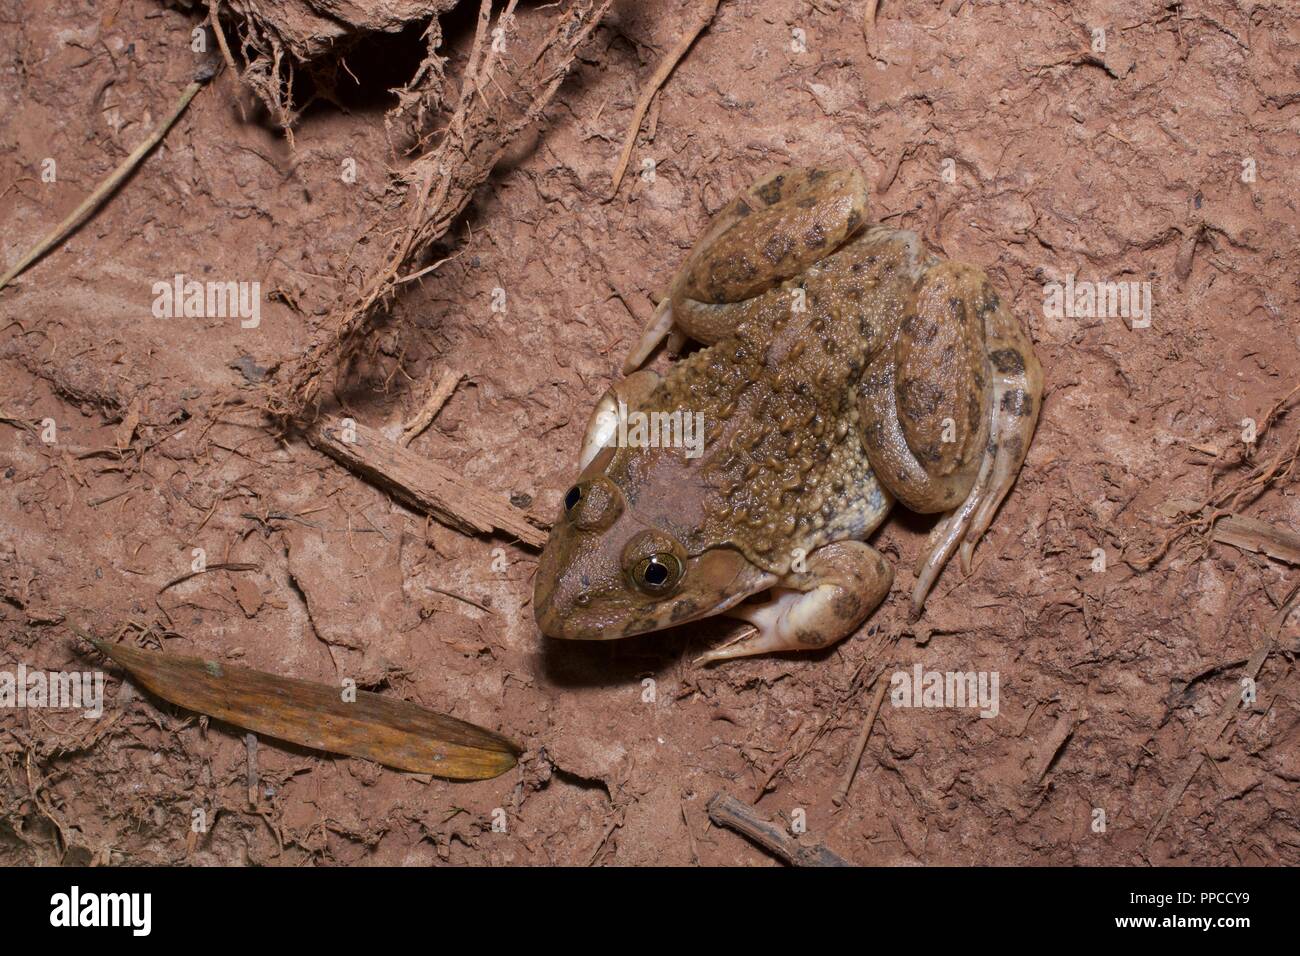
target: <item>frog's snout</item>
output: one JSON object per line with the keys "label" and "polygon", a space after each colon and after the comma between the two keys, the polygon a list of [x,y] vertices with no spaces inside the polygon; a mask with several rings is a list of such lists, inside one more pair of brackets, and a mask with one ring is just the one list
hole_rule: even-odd
{"label": "frog's snout", "polygon": [[534,596],[534,614],[537,625],[544,636],[557,639],[572,639],[576,637],[567,625],[568,617],[561,609],[556,600],[556,588],[553,582],[548,582],[539,574]]}
{"label": "frog's snout", "polygon": [[592,640],[616,635],[606,633],[591,611],[594,591],[589,579],[590,570],[563,562],[559,555],[565,549],[552,540],[543,551],[535,578],[534,601],[534,618],[543,635],[550,638],[569,640]]}

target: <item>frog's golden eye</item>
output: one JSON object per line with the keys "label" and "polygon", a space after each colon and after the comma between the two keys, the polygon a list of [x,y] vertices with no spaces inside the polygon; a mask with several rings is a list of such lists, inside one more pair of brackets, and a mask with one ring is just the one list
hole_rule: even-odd
{"label": "frog's golden eye", "polygon": [[659,552],[642,559],[633,570],[633,580],[637,587],[646,593],[654,595],[664,594],[672,589],[681,578],[683,567],[677,556],[670,552]]}
{"label": "frog's golden eye", "polygon": [[582,492],[580,486],[575,485],[569,489],[564,498],[564,506],[566,512],[571,512],[581,500],[582,496]]}

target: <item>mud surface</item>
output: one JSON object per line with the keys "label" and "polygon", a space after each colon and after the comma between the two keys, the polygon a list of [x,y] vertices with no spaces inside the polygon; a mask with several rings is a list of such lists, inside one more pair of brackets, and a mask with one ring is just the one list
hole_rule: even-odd
{"label": "mud surface", "polygon": [[[360,82],[303,114],[293,147],[225,72],[203,91],[155,153],[95,218],[0,297],[0,663],[50,671],[104,667],[67,626],[333,684],[344,677],[505,733],[529,748],[520,768],[492,781],[455,785],[262,741],[256,806],[249,805],[242,734],[141,695],[110,666],[102,719],[56,710],[0,710],[0,863],[771,864],[767,855],[707,822],[704,803],[719,789],[751,801],[859,863],[1300,864],[1300,680],[1295,673],[1296,618],[1283,625],[1257,676],[1257,694],[1213,741],[1203,740],[1297,580],[1286,564],[1185,533],[1146,568],[1170,529],[1168,501],[1202,502],[1274,460],[1285,463],[1235,510],[1300,531],[1292,455],[1300,426],[1292,404],[1249,446],[1242,434],[1294,388],[1300,363],[1300,223],[1294,173],[1300,158],[1300,29],[1292,2],[885,3],[867,36],[861,3],[728,0],[654,101],[618,197],[604,200],[639,89],[694,15],[692,4],[619,2],[550,108],[547,127],[493,176],[447,245],[456,258],[406,289],[340,396],[352,416],[395,434],[446,369],[466,376],[433,425],[411,447],[549,519],[569,482],[586,418],[694,237],[734,192],[775,165],[857,163],[875,185],[873,216],[917,231],[937,253],[982,265],[1030,329],[1046,374],[1047,398],[1025,470],[965,577],[950,566],[915,625],[905,618],[911,568],[934,521],[897,514],[873,540],[899,569],[890,599],[859,634],[828,651],[696,668],[691,658],[737,629],[723,620],[606,645],[544,643],[532,622],[533,550],[461,534],[410,512],[298,440],[279,441],[256,410],[258,379],[329,329],[331,308],[376,241],[366,230],[399,157],[390,148],[383,115],[424,52],[419,29],[383,35],[347,63]],[[143,0],[101,4],[0,1],[0,262],[11,263],[81,201],[164,116],[196,69],[190,36],[201,15]],[[878,675],[913,669],[997,672],[1000,712],[884,706],[845,804],[834,806]],[[262,283],[262,319],[155,317],[153,285],[174,277]],[[1066,278],[1151,283],[1150,328],[1117,317],[1055,316],[1044,309],[1044,286]],[[448,78],[463,67],[473,20],[457,12],[445,26]],[[255,571],[212,571],[159,591],[190,568],[194,551]],[[1179,793],[1187,759],[1202,761]]]}

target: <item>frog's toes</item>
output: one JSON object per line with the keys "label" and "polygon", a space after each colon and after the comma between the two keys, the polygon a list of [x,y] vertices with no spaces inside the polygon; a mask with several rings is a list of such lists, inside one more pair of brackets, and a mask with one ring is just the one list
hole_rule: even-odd
{"label": "frog's toes", "polygon": [[583,471],[602,449],[612,444],[618,432],[621,416],[630,409],[635,410],[649,395],[661,380],[659,374],[651,370],[641,370],[612,385],[596,403],[588,422],[579,456],[579,473]]}
{"label": "frog's toes", "polygon": [[646,325],[639,338],[627,355],[623,368],[624,375],[629,375],[641,367],[658,346],[670,332],[673,326],[673,315],[670,296],[665,296]]}

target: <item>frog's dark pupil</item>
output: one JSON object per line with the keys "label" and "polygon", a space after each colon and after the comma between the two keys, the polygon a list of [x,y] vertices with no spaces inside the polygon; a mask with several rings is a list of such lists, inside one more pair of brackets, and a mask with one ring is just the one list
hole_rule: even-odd
{"label": "frog's dark pupil", "polygon": [[581,499],[581,489],[577,486],[573,486],[566,494],[564,501],[566,511],[572,509]]}
{"label": "frog's dark pupil", "polygon": [[644,572],[644,577],[647,584],[654,586],[659,586],[664,584],[670,575],[665,565],[659,562],[658,559],[652,559],[648,564]]}

